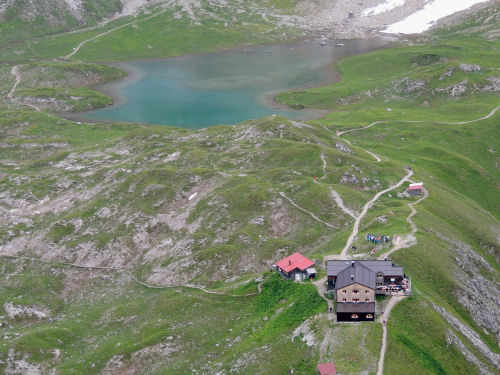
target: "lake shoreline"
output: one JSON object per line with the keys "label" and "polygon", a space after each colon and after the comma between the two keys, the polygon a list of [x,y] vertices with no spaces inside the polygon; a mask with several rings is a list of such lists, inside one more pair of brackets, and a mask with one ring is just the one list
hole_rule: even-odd
{"label": "lake shoreline", "polygon": [[[364,45],[358,40],[342,40],[342,46],[335,46],[332,42],[324,47],[319,40],[310,41],[256,46],[245,49],[231,49],[221,52],[198,55],[185,55],[167,58],[144,59],[140,61],[107,63],[106,65],[113,66],[127,73],[126,77],[110,83],[94,85],[92,88],[105,94],[113,99],[113,105],[87,112],[71,113],[59,113],[61,117],[77,121],[93,123],[103,122],[108,123],[136,123],[150,125],[158,125],[179,127],[189,129],[193,127],[204,128],[218,125],[214,124],[207,125],[175,124],[170,125],[168,121],[156,122],[141,121],[133,118],[129,120],[117,119],[94,118],[86,115],[92,112],[92,114],[126,105],[130,99],[121,91],[123,87],[142,79],[144,75],[144,70],[134,66],[134,63],[153,63],[172,62],[178,59],[186,59],[204,56],[208,58],[227,54],[233,58],[235,53],[249,55],[249,59],[257,57],[251,55],[256,51],[261,55],[256,58],[274,57],[273,50],[279,54],[287,50],[315,49],[321,53],[325,51],[336,51],[336,48],[347,48],[352,49],[346,53],[343,51],[343,56],[333,57],[318,68],[311,66],[311,71],[321,72],[322,78],[320,83],[316,81],[291,87],[286,87],[265,92],[255,97],[262,107],[268,108],[269,115],[273,114],[271,110],[275,109],[279,111],[298,114],[295,118],[303,121],[314,120],[325,116],[329,111],[322,109],[307,108],[303,109],[295,109],[276,101],[276,96],[281,93],[287,91],[303,90],[331,85],[341,80],[341,76],[335,67],[338,62],[349,57],[382,49],[388,48],[392,44],[384,40],[378,40],[375,45]],[[246,120],[238,120],[229,124],[236,124]],[[360,48],[367,51],[358,52]],[[253,118],[267,117],[265,115]]]}

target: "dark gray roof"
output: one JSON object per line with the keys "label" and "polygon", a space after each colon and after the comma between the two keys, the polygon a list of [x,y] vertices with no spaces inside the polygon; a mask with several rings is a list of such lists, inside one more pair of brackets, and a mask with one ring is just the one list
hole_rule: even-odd
{"label": "dark gray roof", "polygon": [[338,273],[347,267],[351,265],[351,261],[349,260],[328,260],[327,263],[327,275],[330,276],[337,276]]}
{"label": "dark gray roof", "polygon": [[[358,260],[354,262],[359,262],[376,273],[382,272],[386,276],[403,276],[403,268],[398,266],[393,265],[392,261],[376,260]],[[337,276],[340,271],[351,265],[352,261],[348,260],[329,260],[327,263],[327,276]]]}
{"label": "dark gray roof", "polygon": [[336,312],[339,313],[375,313],[375,302],[371,302],[367,303],[363,302],[356,303],[342,302],[338,302],[337,305]]}
{"label": "dark gray roof", "polygon": [[335,285],[335,289],[337,290],[346,286],[354,283],[358,283],[369,288],[375,289],[376,283],[376,273],[359,262],[354,260],[351,264],[338,273],[337,278]]}

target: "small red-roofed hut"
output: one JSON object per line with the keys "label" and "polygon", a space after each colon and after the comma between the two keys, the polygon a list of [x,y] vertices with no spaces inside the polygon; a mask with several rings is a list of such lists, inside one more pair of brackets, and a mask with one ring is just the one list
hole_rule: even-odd
{"label": "small red-roofed hut", "polygon": [[318,367],[318,374],[321,375],[334,375],[336,374],[336,370],[333,362],[329,363],[318,364],[317,369]]}
{"label": "small red-roofed hut", "polygon": [[311,260],[296,252],[278,262],[276,265],[276,269],[286,278],[296,280],[302,280],[306,278],[312,278],[316,276],[317,272],[314,267],[315,263]]}
{"label": "small red-roofed hut", "polygon": [[414,184],[410,184],[407,190],[407,191],[409,195],[418,196],[422,195],[423,189],[423,183],[412,183]]}

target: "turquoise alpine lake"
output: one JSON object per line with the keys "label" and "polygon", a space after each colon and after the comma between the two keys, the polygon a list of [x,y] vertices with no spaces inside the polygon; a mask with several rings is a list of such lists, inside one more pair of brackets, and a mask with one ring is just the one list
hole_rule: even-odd
{"label": "turquoise alpine lake", "polygon": [[279,107],[271,98],[281,91],[319,86],[334,83],[336,76],[333,67],[334,61],[345,57],[380,49],[387,42],[358,40],[339,43],[302,42],[294,44],[253,47],[204,55],[192,55],[160,60],[119,63],[115,66],[130,72],[127,79],[98,87],[115,99],[115,105],[106,108],[81,114],[80,117],[101,121],[114,121],[169,125],[195,129],[221,124],[234,124],[247,120],[277,114],[296,120],[305,120],[321,116],[322,112],[311,110],[295,110]]}

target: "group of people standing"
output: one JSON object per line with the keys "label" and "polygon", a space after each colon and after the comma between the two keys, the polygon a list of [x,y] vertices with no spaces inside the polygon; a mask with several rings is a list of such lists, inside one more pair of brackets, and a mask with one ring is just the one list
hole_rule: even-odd
{"label": "group of people standing", "polygon": [[379,236],[375,235],[367,234],[366,239],[367,241],[371,241],[374,243],[385,243],[389,242],[389,237],[387,236]]}

